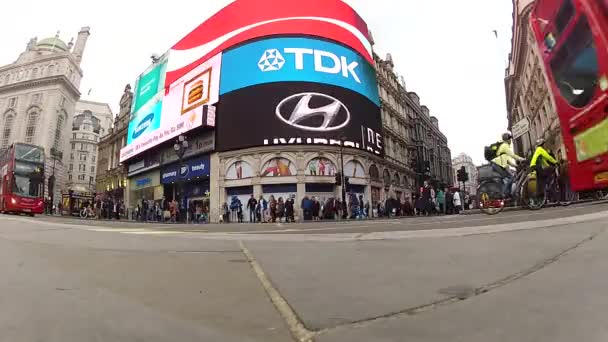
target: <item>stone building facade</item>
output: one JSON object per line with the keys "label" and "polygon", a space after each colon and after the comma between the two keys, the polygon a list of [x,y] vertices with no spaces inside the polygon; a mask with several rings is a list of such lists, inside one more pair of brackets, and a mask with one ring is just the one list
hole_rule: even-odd
{"label": "stone building facade", "polygon": [[119,160],[120,154],[120,149],[126,145],[129,121],[133,96],[130,85],[126,85],[119,104],[120,108],[119,112],[113,122],[113,126],[109,128],[106,135],[100,138],[98,146],[95,189],[97,194],[106,197],[111,197],[117,200],[124,200],[127,183],[127,171],[124,165],[120,164]]}
{"label": "stone building facade", "polygon": [[112,113],[108,104],[86,101],[79,101],[76,106],[76,114],[74,117],[71,130],[70,147],[70,158],[68,170],[68,178],[67,185],[68,189],[78,191],[91,193],[95,192],[98,146],[101,137],[109,132],[112,121]]}
{"label": "stone building facade", "polygon": [[376,65],[379,90],[381,99],[382,119],[385,136],[385,163],[403,175],[403,185],[409,193],[415,193],[426,179],[438,184],[452,184],[451,155],[446,136],[440,131],[438,119],[430,114],[428,107],[420,104],[420,99],[416,93],[407,91],[404,78],[394,71],[394,64],[391,54],[387,54],[384,60],[374,54]]}
{"label": "stone building facade", "polygon": [[[59,201],[61,191],[65,189],[70,146],[68,133],[72,123],[76,103],[80,97],[79,86],[84,73],[80,66],[89,34],[89,27],[83,27],[78,34],[75,44],[71,41],[67,44],[57,36],[40,40],[33,38],[29,41],[25,49],[13,63],[0,67],[0,148],[6,148],[16,141],[44,147],[46,155],[45,178],[53,174],[56,178],[53,197],[55,202]],[[45,196],[49,196],[48,189],[45,189]]]}
{"label": "stone building facade", "polygon": [[469,178],[469,181],[465,182],[465,193],[475,196],[476,194],[478,183],[478,174],[477,167],[470,156],[464,153],[462,153],[456,157],[452,161],[452,167],[454,176],[453,180],[453,184],[459,184],[456,178],[457,170],[464,166],[465,170],[468,174]]}
{"label": "stone building facade", "polygon": [[[374,207],[392,197],[401,201],[410,200],[425,180],[430,180],[437,184],[452,184],[451,152],[447,144],[447,139],[439,129],[437,117],[430,116],[428,107],[420,104],[418,96],[412,92],[407,92],[403,78],[398,76],[394,69],[394,63],[389,53],[384,60],[374,53],[381,106],[385,153],[384,158],[351,149],[344,150],[344,172],[350,179],[347,191],[360,195]],[[338,147],[273,146],[211,154],[210,164],[220,166],[211,168],[210,192],[220,196],[211,196],[211,218],[219,216],[219,208],[236,196],[245,204],[252,193],[256,198],[270,196],[286,198],[294,195],[298,204],[304,196],[313,196],[323,201],[331,197],[340,198],[342,187],[335,185],[334,175],[340,168],[340,153]],[[284,169],[286,174],[275,177],[265,171],[273,168]]]}
{"label": "stone building facade", "polygon": [[540,56],[540,52],[534,38],[529,19],[534,0],[513,0],[514,9],[512,30],[513,34],[511,50],[509,57],[509,64],[506,70],[505,83],[509,128],[526,117],[530,123],[530,132],[514,140],[514,148],[517,154],[524,156],[533,151],[535,141],[540,138],[544,138],[547,142],[547,146],[554,151],[564,149],[560,129],[559,120],[557,116],[552,95],[549,91],[548,82]]}

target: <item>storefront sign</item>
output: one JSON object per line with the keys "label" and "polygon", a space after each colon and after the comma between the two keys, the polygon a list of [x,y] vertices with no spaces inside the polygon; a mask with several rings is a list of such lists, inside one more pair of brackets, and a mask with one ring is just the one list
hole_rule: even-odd
{"label": "storefront sign", "polygon": [[[213,131],[204,132],[204,133],[197,137],[188,139],[189,147],[186,151],[184,155],[183,159],[186,159],[206,153],[213,151],[215,148],[215,135]],[[178,157],[173,148],[173,146],[163,149],[161,153],[161,159],[162,165],[166,165],[174,163],[178,161]]]}
{"label": "storefront sign", "polygon": [[160,166],[160,153],[153,153],[155,154],[146,155],[143,159],[128,165],[128,176],[134,176],[141,173]]}
{"label": "storefront sign", "polygon": [[145,188],[152,187],[160,185],[160,174],[158,170],[154,171],[148,172],[138,177],[132,178],[130,182],[131,186],[131,190],[137,190]]}
{"label": "storefront sign", "polygon": [[161,180],[163,184],[174,182],[179,180],[183,180],[206,176],[210,176],[210,159],[208,155],[202,157],[185,161],[181,164],[173,164],[163,169],[161,173]]}

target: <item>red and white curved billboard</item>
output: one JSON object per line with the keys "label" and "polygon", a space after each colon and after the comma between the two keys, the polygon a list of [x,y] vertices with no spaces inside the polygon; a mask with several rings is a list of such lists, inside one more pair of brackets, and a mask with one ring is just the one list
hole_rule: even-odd
{"label": "red and white curved billboard", "polygon": [[236,0],[203,23],[172,47],[170,51],[165,86],[166,88],[198,65],[220,52],[248,40],[271,35],[286,35],[293,34],[323,37],[343,44],[355,50],[371,63],[373,63],[372,51],[367,26],[361,17],[349,6],[340,0],[277,1],[273,0]]}

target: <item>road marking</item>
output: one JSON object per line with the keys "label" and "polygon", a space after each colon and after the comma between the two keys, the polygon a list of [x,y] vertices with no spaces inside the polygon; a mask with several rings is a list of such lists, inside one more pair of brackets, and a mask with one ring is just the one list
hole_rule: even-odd
{"label": "road marking", "polygon": [[98,232],[113,232],[117,233],[128,232],[136,232],[145,231],[148,229],[140,228],[86,228],[83,230]]}
{"label": "road marking", "polygon": [[304,325],[300,320],[296,313],[292,308],[287,301],[273,285],[261,266],[249,249],[245,246],[243,242],[239,241],[240,248],[250,264],[255,274],[280,315],[285,321],[291,333],[296,340],[300,342],[313,342],[313,335]]}
{"label": "road marking", "polygon": [[124,234],[143,235],[168,235],[183,234],[186,232],[178,231],[161,231],[146,230],[142,231],[121,231],[120,233]]}
{"label": "road marking", "polygon": [[447,227],[442,229],[414,230],[379,232],[373,232],[360,234],[352,233],[320,234],[286,234],[222,233],[194,234],[189,235],[189,237],[213,240],[222,240],[290,242],[339,242],[362,241],[393,240],[397,240],[423,238],[435,238],[458,237],[476,235],[528,230],[543,228],[547,228],[562,227],[566,225],[571,225],[608,219],[608,211],[604,211],[597,213],[543,220],[468,227],[454,228]]}

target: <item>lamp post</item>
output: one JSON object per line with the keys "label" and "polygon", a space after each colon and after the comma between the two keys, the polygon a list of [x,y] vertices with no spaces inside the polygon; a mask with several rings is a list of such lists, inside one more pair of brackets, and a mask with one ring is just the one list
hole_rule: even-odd
{"label": "lamp post", "polygon": [[340,140],[341,140],[339,152],[340,154],[341,186],[341,190],[342,212],[342,218],[345,219],[348,217],[347,211],[346,200],[346,189],[345,178],[344,169],[343,148],[344,142],[346,139],[346,137],[341,137]]}
{"label": "lamp post", "polygon": [[[188,147],[188,143],[187,139],[184,135],[180,135],[176,140],[174,146],[174,150],[178,158],[178,161],[177,178],[178,176],[177,185],[180,191],[181,189],[181,174],[182,160],[185,153]],[[188,212],[186,212],[186,223],[188,223]],[[186,211],[188,211],[188,204],[186,201]],[[182,199],[180,197],[180,202]],[[175,195],[174,198],[175,200]]]}
{"label": "lamp post", "polygon": [[62,158],[62,152],[61,152],[54,148],[52,148],[50,152],[51,156],[53,160],[52,174],[49,176],[48,181],[48,189],[50,200],[50,209],[51,215],[53,214],[52,210],[54,203],[54,188],[56,179],[55,174],[56,162],[57,158]]}

